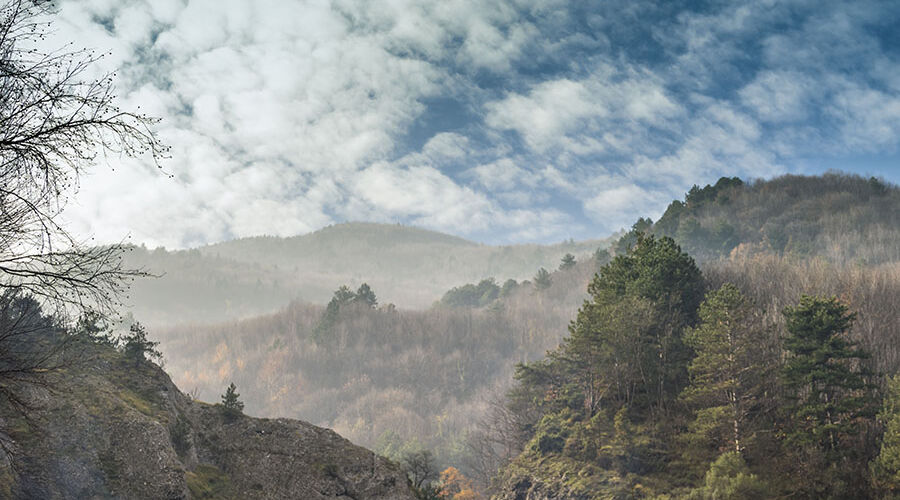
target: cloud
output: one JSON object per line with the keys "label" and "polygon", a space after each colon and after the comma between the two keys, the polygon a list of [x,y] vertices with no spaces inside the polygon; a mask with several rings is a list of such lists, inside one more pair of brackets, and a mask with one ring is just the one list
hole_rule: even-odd
{"label": "cloud", "polygon": [[349,219],[404,222],[494,242],[600,236],[660,210],[695,183],[714,182],[718,176],[764,177],[802,169],[810,158],[859,154],[884,155],[896,151],[900,134],[900,51],[887,35],[900,18],[900,9],[889,2],[743,2],[683,7],[656,1],[618,2],[589,6],[561,0],[448,0],[440,3],[409,0],[224,0],[63,0],[48,48],[73,41],[111,53],[91,74],[116,70],[122,104],[163,117],[159,135],[172,145],[171,180],[139,161],[112,161],[83,180],[81,193],[65,214],[75,229],[104,241],[116,241],[127,234],[153,245],[178,247],[263,233],[288,236]]}

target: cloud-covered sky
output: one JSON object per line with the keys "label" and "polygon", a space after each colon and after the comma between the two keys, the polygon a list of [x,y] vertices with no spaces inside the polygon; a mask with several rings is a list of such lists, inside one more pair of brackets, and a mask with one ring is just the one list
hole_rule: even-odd
{"label": "cloud-covered sky", "polygon": [[900,3],[893,1],[758,1],[734,2],[511,0],[62,0],[51,43],[74,42],[111,53],[98,69],[117,70],[121,102],[163,118],[159,132],[173,148],[165,167],[171,178],[141,161],[124,160],[96,168],[82,179],[80,193],[65,213],[74,231],[104,241],[131,240],[176,248],[259,234],[289,236],[309,232],[338,221],[361,220],[412,224],[491,243],[603,237],[643,216],[657,217],[672,198],[680,198],[691,185],[714,182],[718,177],[766,178],[785,173],[815,174],[833,168],[900,181]]}

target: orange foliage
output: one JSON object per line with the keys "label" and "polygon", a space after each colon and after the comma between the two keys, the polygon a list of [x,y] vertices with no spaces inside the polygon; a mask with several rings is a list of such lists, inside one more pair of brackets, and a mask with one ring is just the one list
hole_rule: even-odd
{"label": "orange foliage", "polygon": [[480,500],[484,498],[475,488],[472,482],[462,474],[454,467],[450,466],[440,474],[440,480],[442,484],[441,496],[446,499],[459,500]]}

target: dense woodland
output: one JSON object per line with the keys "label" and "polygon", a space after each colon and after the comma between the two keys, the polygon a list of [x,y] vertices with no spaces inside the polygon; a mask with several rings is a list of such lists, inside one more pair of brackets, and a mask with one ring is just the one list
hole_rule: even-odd
{"label": "dense woodland", "polygon": [[[434,306],[417,312],[382,303],[377,287],[337,287],[327,307],[296,302],[280,313],[214,326],[181,326],[153,331],[167,357],[167,367],[179,385],[210,399],[232,380],[241,388],[251,414],[300,417],[332,428],[356,441],[398,459],[430,450],[436,469],[452,465],[484,492],[497,491],[521,475],[552,471],[545,480],[569,492],[593,490],[650,496],[670,491],[696,496],[711,467],[724,475],[735,466],[765,479],[764,495],[841,496],[852,490],[874,495],[867,464],[878,455],[882,425],[876,417],[887,375],[898,372],[900,324],[894,308],[900,297],[900,266],[895,256],[898,227],[889,215],[898,211],[898,189],[875,180],[830,173],[821,177],[787,177],[747,184],[731,179],[688,192],[678,221],[698,221],[700,228],[722,227],[709,213],[727,215],[735,239],[723,246],[706,231],[675,231],[675,241],[662,229],[670,214],[655,224],[643,218],[609,250],[598,248],[591,254],[560,259],[551,272],[539,267],[528,280],[487,278],[450,288]],[[782,375],[791,353],[788,310],[827,309],[848,320],[834,335],[850,342],[840,357],[864,380],[867,405],[851,418],[863,434],[837,435],[849,455],[828,459],[813,448],[805,448],[800,470],[790,468],[800,458],[783,453],[793,416],[785,412],[806,389],[788,384]],[[764,387],[765,397],[748,403],[750,436],[729,442],[721,424],[724,406],[694,381],[704,379],[702,348],[716,334],[712,325],[721,314],[736,314],[753,350],[750,398]],[[803,220],[805,232],[780,246],[767,235],[780,211],[760,212],[778,198],[784,210]],[[675,271],[657,268],[658,253],[679,262],[681,276],[674,285],[663,281]],[[808,485],[793,484],[778,470],[810,477]],[[632,467],[619,464],[623,453],[640,462]],[[762,459],[770,453],[785,457],[783,462]],[[634,434],[616,436],[617,425]],[[624,453],[621,440],[636,443]],[[836,482],[811,475],[815,470]]]}

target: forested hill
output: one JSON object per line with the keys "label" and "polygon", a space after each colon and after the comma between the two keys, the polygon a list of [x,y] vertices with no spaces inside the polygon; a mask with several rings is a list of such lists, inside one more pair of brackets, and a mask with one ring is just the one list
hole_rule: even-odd
{"label": "forested hill", "polygon": [[643,231],[675,239],[687,252],[700,261],[729,256],[733,253],[745,255],[768,253],[805,258],[817,256],[834,263],[852,262],[874,264],[900,260],[900,229],[897,224],[900,213],[900,188],[879,179],[831,172],[821,176],[805,176],[787,175],[770,180],[745,182],[737,178],[722,178],[713,185],[695,186],[680,200],[673,200],[659,220],[639,219],[628,234],[617,244],[617,253],[622,253],[635,241],[637,232]]}
{"label": "forested hill", "polygon": [[[501,399],[512,382],[515,363],[541,360],[547,350],[557,347],[586,299],[594,297],[587,284],[612,261],[631,262],[624,250],[619,257],[601,251],[545,264],[547,271],[531,270],[527,281],[481,280],[454,283],[435,306],[418,312],[390,307],[382,289],[333,286],[330,306],[298,303],[271,315],[207,325],[179,325],[151,331],[161,344],[171,374],[178,383],[210,399],[231,379],[244,388],[248,409],[260,415],[298,417],[333,428],[354,441],[401,460],[405,453],[429,448],[443,467],[451,464],[486,487],[499,466],[545,435],[534,431],[545,410],[524,405],[525,414],[512,412]],[[690,274],[692,301],[685,321],[694,326],[698,300],[707,292],[731,282],[752,302],[766,330],[776,339],[785,334],[784,307],[798,304],[801,294],[841,297],[858,316],[849,335],[872,355],[866,364],[879,373],[895,373],[900,365],[900,321],[894,311],[900,289],[900,259],[881,262],[832,257],[791,247],[777,251],[753,239],[752,227],[764,227],[769,219],[743,220],[749,210],[737,210],[722,193],[747,197],[784,184],[785,178],[747,184],[728,179],[715,186],[693,189],[685,206],[687,222],[704,210],[714,213],[714,206],[697,202],[696,193],[715,191],[719,214],[736,214],[728,223],[748,235],[720,259],[711,254],[697,265],[702,275]],[[833,221],[856,216],[861,237],[876,235],[879,242],[872,250],[885,254],[900,225],[879,214],[872,214],[872,205],[896,213],[896,187],[886,186],[883,194],[867,195],[810,189],[784,203],[789,207],[819,206],[826,197],[849,199],[844,209],[818,215],[808,213],[811,223],[826,227]],[[515,499],[515,482],[545,465],[559,464],[582,455],[546,456],[540,453],[518,460],[502,479]],[[667,319],[646,308],[646,291],[632,298],[650,318],[664,332]],[[634,279],[643,289],[657,286],[622,271],[616,274],[625,290]],[[879,186],[864,178],[834,176],[848,186]],[[562,434],[549,436],[556,444],[565,443],[571,422],[565,421]],[[832,178],[787,178],[791,182],[828,183]],[[628,317],[613,317],[623,325],[619,339],[629,338]],[[832,255],[851,255],[854,250],[837,247]],[[684,385],[684,359],[675,366]],[[592,485],[606,477],[600,473],[584,484]],[[533,481],[532,494],[548,482]],[[615,427],[615,414],[601,424]],[[579,427],[604,434],[610,429]],[[575,409],[584,402],[576,398],[571,402]],[[653,277],[655,266],[648,266],[647,276]],[[560,380],[564,390],[571,381]]]}
{"label": "forested hill", "polygon": [[328,227],[310,234],[288,238],[268,237],[246,238],[184,251],[151,250],[134,246],[127,255],[127,264],[145,269],[162,277],[135,282],[128,300],[136,317],[151,325],[193,322],[219,321],[275,311],[293,300],[315,303],[327,303],[334,289],[344,283],[355,287],[365,282],[379,291],[380,301],[404,308],[427,308],[452,287],[491,276],[499,280],[531,278],[539,267],[553,268],[567,252],[582,257],[608,245],[610,240],[569,241],[553,245],[526,244],[505,246],[483,245],[445,234],[400,225],[365,223],[347,223]]}

